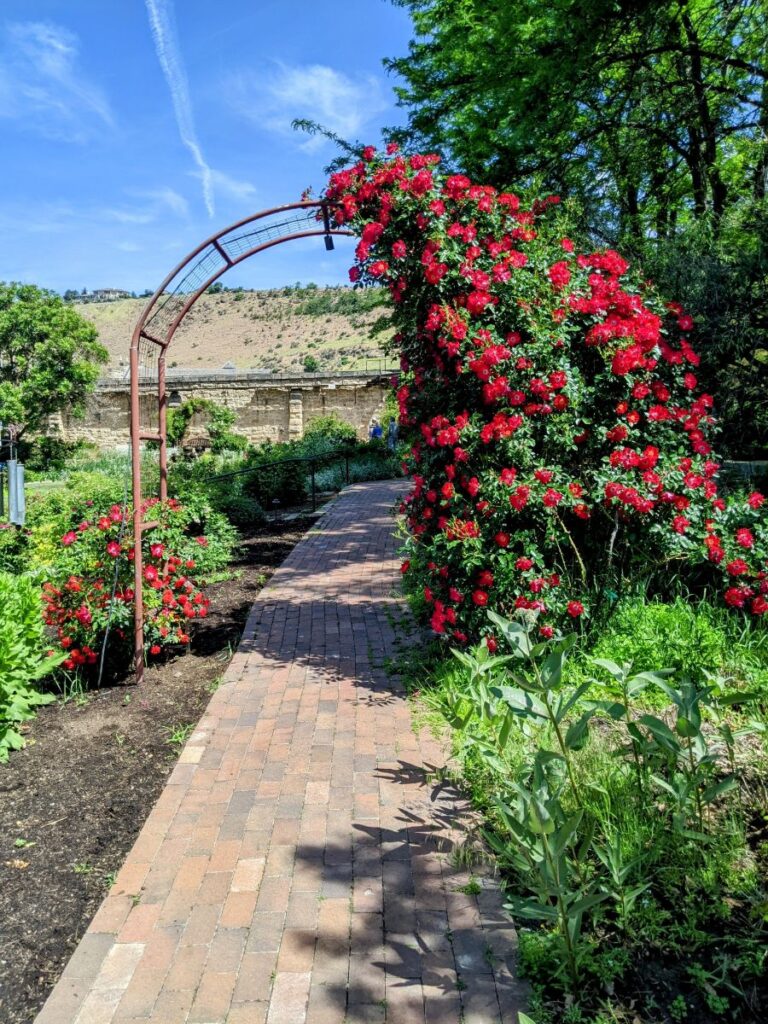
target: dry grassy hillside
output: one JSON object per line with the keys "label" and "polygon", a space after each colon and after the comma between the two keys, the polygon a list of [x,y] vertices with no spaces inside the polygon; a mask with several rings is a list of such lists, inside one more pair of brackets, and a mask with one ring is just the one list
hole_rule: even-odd
{"label": "dry grassy hillside", "polygon": [[[216,369],[230,362],[240,369],[302,370],[306,356],[314,356],[319,370],[350,369],[375,369],[393,365],[393,359],[384,355],[381,345],[390,332],[370,337],[371,327],[386,311],[384,294],[378,290],[353,290],[349,288],[314,288],[310,287],[265,291],[232,291],[203,295],[188,314],[175,336],[169,355],[169,367],[191,370]],[[132,330],[147,299],[125,299],[112,302],[85,303],[77,309],[96,325],[101,340],[110,353],[110,373],[126,364]]]}

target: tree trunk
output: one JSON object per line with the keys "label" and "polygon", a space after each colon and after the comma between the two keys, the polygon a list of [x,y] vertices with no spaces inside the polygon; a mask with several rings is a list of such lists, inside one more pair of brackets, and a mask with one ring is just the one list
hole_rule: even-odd
{"label": "tree trunk", "polygon": [[717,136],[707,97],[699,38],[688,13],[684,8],[681,18],[690,53],[690,66],[691,82],[698,115],[698,131],[701,157],[711,196],[711,207],[716,222],[721,218],[727,199],[727,188],[721,177],[717,159]]}

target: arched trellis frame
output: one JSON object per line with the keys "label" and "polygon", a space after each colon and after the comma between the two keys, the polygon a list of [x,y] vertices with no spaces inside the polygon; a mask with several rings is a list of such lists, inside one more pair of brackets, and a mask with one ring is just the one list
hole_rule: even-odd
{"label": "arched trellis frame", "polygon": [[142,444],[155,442],[158,453],[158,477],[155,496],[164,501],[167,497],[167,420],[166,355],[177,329],[198,298],[228,270],[254,255],[284,242],[315,236],[324,236],[326,249],[333,249],[332,236],[352,235],[350,231],[333,225],[333,206],[322,200],[308,200],[264,210],[233,224],[205,240],[173,269],[149,300],[134,329],[130,350],[130,388],[135,604],[134,658],[137,682],[142,682],[144,669],[144,621],[142,536],[156,524],[144,520],[143,507],[145,499],[142,477]]}

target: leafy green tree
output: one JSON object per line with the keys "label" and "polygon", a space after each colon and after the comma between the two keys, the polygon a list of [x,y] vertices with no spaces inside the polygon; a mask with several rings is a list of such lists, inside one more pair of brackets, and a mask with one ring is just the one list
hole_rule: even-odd
{"label": "leafy green tree", "polygon": [[583,200],[593,228],[621,238],[670,237],[680,221],[709,212],[720,217],[733,197],[749,190],[757,200],[765,197],[768,159],[765,130],[768,111],[768,6],[764,0],[564,0],[554,5],[527,0],[393,0],[410,11],[416,36],[406,57],[386,62],[406,83],[397,88],[400,104],[409,111],[408,125],[397,134],[417,148],[436,148],[446,153],[467,173],[500,186],[533,178]]}
{"label": "leafy green tree", "polygon": [[84,415],[86,398],[93,389],[99,375],[99,366],[107,362],[109,354],[99,342],[96,328],[56,294],[32,285],[0,282],[0,420],[17,425],[20,437],[25,431],[41,430],[50,415],[64,410],[77,417]]}

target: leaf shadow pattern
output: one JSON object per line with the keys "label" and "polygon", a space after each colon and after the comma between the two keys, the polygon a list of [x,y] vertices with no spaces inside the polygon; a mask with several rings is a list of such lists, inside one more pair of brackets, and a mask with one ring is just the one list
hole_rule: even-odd
{"label": "leaf shadow pattern", "polygon": [[484,1024],[516,1024],[518,1011],[525,1008],[527,989],[515,976],[516,938],[510,918],[501,907],[500,884],[491,871],[487,859],[475,857],[470,867],[462,854],[474,817],[462,795],[449,782],[432,781],[436,766],[402,761],[377,768],[383,802],[379,820],[352,818],[348,842],[338,837],[333,843],[301,844],[295,849],[296,874],[319,895],[316,932],[304,931],[305,953],[314,952],[308,1017],[347,1024],[408,1022],[450,1024],[473,1021]]}

